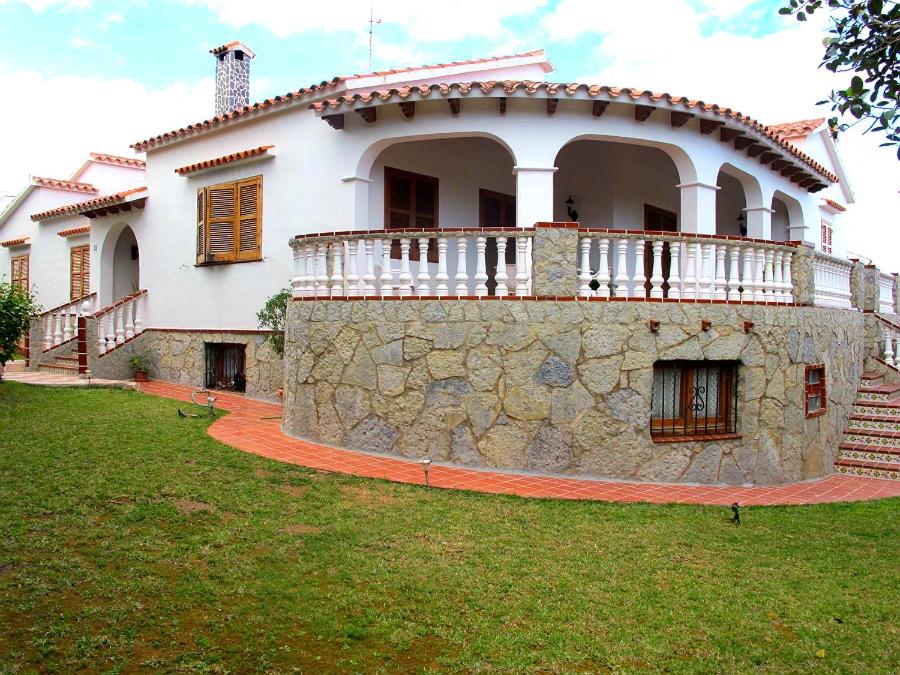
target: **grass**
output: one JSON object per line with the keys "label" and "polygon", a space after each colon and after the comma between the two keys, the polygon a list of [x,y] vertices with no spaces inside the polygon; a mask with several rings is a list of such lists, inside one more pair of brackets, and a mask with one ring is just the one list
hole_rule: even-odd
{"label": "grass", "polygon": [[4,383],[0,393],[0,672],[107,671],[213,671],[392,672],[454,670],[585,672],[664,670],[679,672],[897,672],[899,667],[898,500],[855,504],[745,509],[741,527],[730,525],[724,508],[577,503],[441,491],[309,471],[242,453],[209,439],[205,419],[178,419],[175,402],[117,390],[54,390]]}

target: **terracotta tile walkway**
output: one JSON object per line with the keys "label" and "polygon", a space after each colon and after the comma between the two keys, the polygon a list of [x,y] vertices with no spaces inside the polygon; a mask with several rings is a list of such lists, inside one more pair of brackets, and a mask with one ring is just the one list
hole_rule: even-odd
{"label": "terracotta tile walkway", "polygon": [[[539,497],[634,502],[728,505],[736,501],[743,505],[803,504],[863,500],[900,496],[900,482],[834,474],[821,480],[767,487],[712,486],[618,482],[597,479],[539,476],[516,472],[504,472],[470,469],[437,464],[431,467],[430,484],[435,487],[470,490],[489,493]],[[414,484],[424,484],[422,467],[417,461],[339,449],[289,437],[280,430],[281,405],[249,400],[240,395],[216,392],[216,406],[231,412],[210,425],[209,433],[215,439],[244,451],[281,461],[311,468]],[[190,400],[191,387],[155,381],[139,385],[145,393],[185,401]]]}

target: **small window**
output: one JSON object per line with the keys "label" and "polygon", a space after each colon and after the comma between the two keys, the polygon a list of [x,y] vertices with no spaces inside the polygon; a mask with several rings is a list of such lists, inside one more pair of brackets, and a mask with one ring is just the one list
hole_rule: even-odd
{"label": "small window", "polygon": [[438,228],[438,190],[439,182],[437,178],[421,175],[392,168],[385,166],[385,229],[416,228]]}
{"label": "small window", "polygon": [[29,255],[25,254],[11,258],[11,284],[25,291],[28,291],[30,286],[29,279]]}
{"label": "small window", "polygon": [[805,385],[806,417],[813,417],[823,414],[826,410],[827,403],[826,397],[825,369],[823,364],[818,364],[814,365],[807,365],[805,373]]}
{"label": "small window", "polygon": [[830,222],[823,220],[821,222],[821,249],[823,253],[830,254],[832,253],[832,242],[833,228]]}
{"label": "small window", "polygon": [[245,180],[215,185],[199,189],[197,195],[196,262],[200,264],[251,261],[261,261],[262,196],[262,176]]}
{"label": "small window", "polygon": [[90,294],[90,254],[88,245],[71,247],[70,252],[70,300],[76,300],[84,297]]}
{"label": "small window", "polygon": [[737,434],[737,363],[732,361],[664,361],[654,364],[651,409],[651,436],[655,438],[666,437],[672,438],[681,437],[696,438],[710,435]]}

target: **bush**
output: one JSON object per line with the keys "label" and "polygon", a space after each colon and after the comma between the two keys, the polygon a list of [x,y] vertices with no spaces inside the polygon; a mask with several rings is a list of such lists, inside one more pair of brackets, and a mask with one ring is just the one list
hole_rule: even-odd
{"label": "bush", "polygon": [[12,360],[18,344],[22,337],[26,335],[29,329],[31,317],[41,310],[35,303],[32,293],[7,282],[0,282],[0,366]]}
{"label": "bush", "polygon": [[283,289],[267,300],[263,308],[257,314],[259,328],[267,328],[273,331],[265,338],[280,357],[284,355],[284,329],[286,316],[287,304],[291,297],[291,290]]}

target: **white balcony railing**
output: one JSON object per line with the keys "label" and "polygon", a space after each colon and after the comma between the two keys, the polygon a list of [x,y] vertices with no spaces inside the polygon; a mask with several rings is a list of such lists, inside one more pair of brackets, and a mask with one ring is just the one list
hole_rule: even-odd
{"label": "white balcony railing", "polygon": [[460,228],[456,229],[370,231],[298,236],[291,243],[294,250],[295,274],[291,281],[292,293],[295,298],[368,297],[444,297],[527,296],[531,289],[531,240],[534,232],[511,228],[503,229]]}
{"label": "white balcony railing", "polygon": [[894,297],[894,276],[890,274],[879,273],[878,281],[879,291],[879,311],[882,313],[895,314]]}
{"label": "white balcony railing", "polygon": [[96,294],[91,294],[59,306],[41,314],[41,337],[42,351],[46,352],[77,337],[79,317],[89,313]]}
{"label": "white balcony railing", "polygon": [[684,301],[709,300],[738,302],[793,303],[794,297],[791,262],[794,255],[793,247],[754,240],[721,239],[680,234],[651,236],[640,232],[593,231],[581,229],[579,246],[578,295],[582,297],[667,299]]}
{"label": "white balcony railing", "polygon": [[880,358],[888,365],[900,370],[900,325],[895,324],[884,317],[877,316],[878,321],[877,326],[880,332],[880,336],[875,347],[875,354]]}
{"label": "white balcony railing", "polygon": [[853,264],[849,261],[821,253],[816,251],[813,261],[814,281],[815,288],[814,303],[817,306],[852,309],[851,276]]}
{"label": "white balcony railing", "polygon": [[143,332],[144,328],[144,304],[146,300],[147,290],[141,290],[124,297],[94,313],[93,317],[97,322],[97,354],[102,355],[111,351]]}

